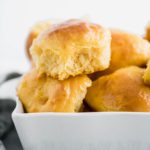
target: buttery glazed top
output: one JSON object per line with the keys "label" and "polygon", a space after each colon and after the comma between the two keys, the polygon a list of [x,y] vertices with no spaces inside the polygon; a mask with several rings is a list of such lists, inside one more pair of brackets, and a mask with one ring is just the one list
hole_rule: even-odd
{"label": "buttery glazed top", "polygon": [[111,38],[109,30],[106,29],[98,25],[79,20],[70,20],[58,25],[54,25],[44,32],[36,39],[31,48],[31,53],[35,62],[36,67],[40,74],[44,73],[58,79],[62,80],[71,76],[75,76],[81,74],[86,74],[91,73],[95,71],[103,70],[109,66],[110,54],[110,42]]}

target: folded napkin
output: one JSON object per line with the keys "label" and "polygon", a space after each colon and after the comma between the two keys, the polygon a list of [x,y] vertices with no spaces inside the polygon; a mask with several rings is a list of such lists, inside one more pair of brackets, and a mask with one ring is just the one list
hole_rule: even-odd
{"label": "folded napkin", "polygon": [[[5,98],[5,99],[0,97],[0,150],[23,150],[18,136],[16,130],[12,121],[11,114],[12,113],[14,109],[16,104],[14,100],[10,98]],[[1,89],[1,85],[5,83],[7,81],[18,77],[22,74],[16,73],[12,73],[5,76],[0,76],[0,87]]]}

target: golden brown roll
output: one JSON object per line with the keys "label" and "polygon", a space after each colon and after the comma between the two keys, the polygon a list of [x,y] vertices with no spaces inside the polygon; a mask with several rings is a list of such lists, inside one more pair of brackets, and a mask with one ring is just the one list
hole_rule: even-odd
{"label": "golden brown roll", "polygon": [[19,98],[22,102],[27,112],[77,112],[79,111],[81,106],[82,106],[82,102],[85,97],[87,90],[87,86],[88,88],[91,84],[91,80],[85,75],[78,76],[74,77],[61,81],[54,79],[50,77],[43,76],[39,77],[37,74],[36,70],[31,70],[29,73],[24,76],[17,90],[18,96]]}
{"label": "golden brown roll", "polygon": [[147,65],[147,67],[144,73],[143,80],[144,78],[144,83],[148,85],[150,85],[150,59]]}
{"label": "golden brown roll", "polygon": [[146,32],[145,39],[149,41],[150,43],[150,22],[146,29]]}
{"label": "golden brown roll", "polygon": [[37,38],[37,37],[41,32],[45,30],[51,26],[51,22],[49,21],[42,21],[44,22],[39,22],[37,23],[32,27],[30,32],[27,38],[26,43],[26,52],[29,59],[32,60],[31,57],[29,50],[31,46],[34,39]]}
{"label": "golden brown roll", "polygon": [[111,73],[120,68],[134,65],[137,66],[146,66],[146,64],[148,60],[150,57],[150,44],[145,40],[143,38],[136,35],[132,34],[119,30],[111,30],[112,39],[111,44],[111,59],[109,68],[101,72],[97,72],[97,73],[91,75],[91,79],[95,79],[100,76],[103,75]]}
{"label": "golden brown roll", "polygon": [[110,57],[110,46],[111,36],[109,30],[106,29],[98,25],[79,20],[70,20],[58,25],[53,25],[50,29],[46,31],[37,38],[33,43],[31,48],[31,52],[34,62],[39,74],[47,74],[47,75],[60,80],[66,79],[70,76],[74,76],[82,74],[87,74],[106,69],[109,65]]}
{"label": "golden brown roll", "polygon": [[94,81],[92,85],[88,90],[86,97],[86,101],[90,107],[97,111],[124,111],[145,112],[150,111],[150,87],[144,84],[143,78],[142,78],[144,73],[144,69],[135,66],[131,66],[129,67],[120,69],[109,75],[106,75],[101,77]]}

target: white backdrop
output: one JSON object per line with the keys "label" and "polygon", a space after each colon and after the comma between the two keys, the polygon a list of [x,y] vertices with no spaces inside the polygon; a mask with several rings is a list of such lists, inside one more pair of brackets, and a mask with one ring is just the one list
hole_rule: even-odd
{"label": "white backdrop", "polygon": [[24,52],[24,47],[25,39],[28,33],[29,29],[36,21],[48,19],[63,19],[87,17],[94,22],[97,22],[107,27],[114,27],[119,28],[139,34],[144,34],[144,29],[150,19],[150,0],[0,0],[0,73],[3,72],[15,70],[25,71],[28,69],[29,65]]}

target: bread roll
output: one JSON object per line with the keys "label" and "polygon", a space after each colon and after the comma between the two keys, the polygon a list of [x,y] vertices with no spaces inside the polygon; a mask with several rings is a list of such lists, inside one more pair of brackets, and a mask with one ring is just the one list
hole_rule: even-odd
{"label": "bread roll", "polygon": [[113,73],[112,74],[103,76],[94,81],[91,87],[89,88],[85,99],[89,106],[95,110],[96,111],[123,111],[144,112],[149,112],[150,110],[150,86],[145,85],[142,78],[144,73],[144,69],[134,66],[130,66],[130,67],[119,69]]}
{"label": "bread roll", "polygon": [[61,81],[54,79],[50,77],[44,76],[39,77],[36,70],[34,69],[28,73],[24,76],[17,90],[18,96],[19,98],[22,102],[24,106],[26,111],[30,113],[31,112],[77,112],[79,111],[81,106],[82,106],[83,98],[84,100],[87,91],[87,87],[91,86],[91,81],[86,75],[82,75],[74,77]]}
{"label": "bread roll", "polygon": [[109,30],[106,29],[96,24],[91,23],[79,20],[70,20],[58,25],[53,25],[50,29],[46,31],[37,38],[33,43],[31,49],[31,53],[37,70],[39,74],[47,74],[47,75],[57,79],[62,80],[66,79],[71,76],[75,76],[83,74],[87,74],[106,69],[109,65],[110,57],[110,46],[111,36]]}
{"label": "bread roll", "polygon": [[28,57],[31,62],[32,62],[32,60],[31,55],[29,50],[31,46],[34,39],[37,38],[38,35],[43,31],[50,27],[52,23],[49,21],[41,21],[43,22],[39,22],[34,25],[31,29],[26,41],[26,52]]}
{"label": "bread roll", "polygon": [[118,30],[112,29],[114,30],[111,30],[112,39],[111,44],[111,59],[109,68],[103,71],[98,72],[91,75],[90,75],[93,80],[103,75],[109,74],[113,72],[118,69],[125,67],[134,65],[135,66],[139,66],[141,67],[146,66],[148,59],[149,61],[150,55],[150,43],[143,39],[143,38],[133,34],[128,33],[124,31]]}
{"label": "bread roll", "polygon": [[146,29],[146,32],[145,39],[149,41],[150,43],[150,23],[149,23]]}

